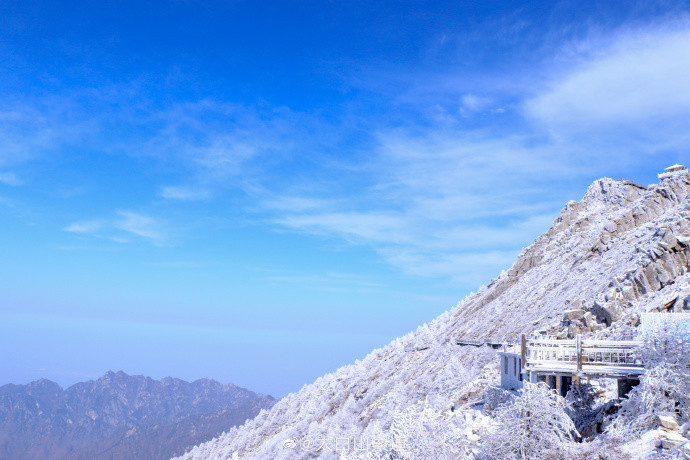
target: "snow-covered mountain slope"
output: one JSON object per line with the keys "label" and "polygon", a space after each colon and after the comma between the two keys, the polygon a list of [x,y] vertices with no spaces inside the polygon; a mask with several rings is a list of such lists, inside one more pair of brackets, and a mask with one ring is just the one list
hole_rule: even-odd
{"label": "snow-covered mountain slope", "polygon": [[[516,340],[519,334],[545,330],[561,336],[581,334],[608,337],[631,331],[639,324],[639,312],[660,307],[671,293],[688,289],[688,245],[690,241],[690,174],[666,178],[662,183],[646,188],[630,182],[605,179],[595,181],[580,202],[568,202],[548,231],[522,252],[512,268],[430,323],[380,349],[374,350],[364,359],[321,378],[279,401],[271,410],[260,413],[254,420],[188,452],[184,459],[231,458],[235,452],[242,458],[262,459],[297,458],[339,458],[334,448],[337,439],[362,439],[372,435],[377,427],[389,427],[396,408],[404,408],[427,398],[431,406],[447,413],[480,396],[486,386],[497,382],[498,364],[494,350],[487,347],[458,346],[453,343],[457,338]],[[563,321],[563,311],[579,307],[587,311],[586,318],[576,324]],[[318,439],[320,449],[303,442]]]}

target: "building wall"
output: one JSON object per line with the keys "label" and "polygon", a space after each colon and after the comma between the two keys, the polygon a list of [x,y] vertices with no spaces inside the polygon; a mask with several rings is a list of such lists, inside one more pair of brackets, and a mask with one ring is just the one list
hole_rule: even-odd
{"label": "building wall", "polygon": [[501,366],[501,387],[505,389],[519,389],[523,387],[523,378],[521,372],[521,358],[519,354],[502,352],[498,352]]}

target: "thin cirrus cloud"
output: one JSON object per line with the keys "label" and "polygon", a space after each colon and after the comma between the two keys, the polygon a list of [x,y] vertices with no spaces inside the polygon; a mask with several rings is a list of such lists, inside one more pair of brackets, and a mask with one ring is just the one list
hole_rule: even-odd
{"label": "thin cirrus cloud", "polygon": [[126,211],[118,211],[119,218],[114,223],[115,227],[121,230],[148,240],[156,245],[164,245],[168,240],[168,236],[164,227],[161,221],[150,216],[142,214]]}
{"label": "thin cirrus cloud", "polygon": [[492,101],[489,97],[485,97],[479,96],[475,94],[464,94],[460,100],[460,114],[469,114],[482,111],[486,109],[491,105]]}
{"label": "thin cirrus cloud", "polygon": [[159,195],[161,197],[169,200],[190,201],[196,201],[211,199],[211,192],[207,189],[190,186],[165,186],[160,188]]}
{"label": "thin cirrus cloud", "polygon": [[131,237],[133,236],[157,246],[167,246],[171,244],[170,233],[163,221],[148,215],[126,211],[116,211],[116,217],[110,219],[83,221],[75,222],[62,229],[66,232],[99,238],[106,238],[119,243],[127,243],[132,241]]}
{"label": "thin cirrus cloud", "polygon": [[[667,121],[680,119],[690,121],[690,86],[686,85],[690,69],[690,30],[671,26],[625,33],[591,53],[591,43],[585,48],[590,54],[571,59],[565,68],[562,62],[547,65],[546,77],[535,77],[530,88],[523,93],[516,116],[523,117],[522,129],[507,135],[494,127],[474,131],[445,125],[377,130],[372,155],[367,164],[358,166],[367,176],[366,186],[312,208],[300,207],[301,202],[310,203],[313,197],[307,194],[292,199],[297,205],[292,209],[274,207],[276,224],[298,231],[338,238],[372,247],[385,261],[413,275],[450,277],[470,284],[487,280],[512,262],[522,246],[546,230],[564,202],[584,195],[580,184],[570,190],[569,185],[598,177],[594,174],[616,162],[641,165],[652,155],[660,155],[670,146],[681,146],[688,142],[687,123],[679,127]],[[484,109],[491,98],[467,93],[461,97],[461,117]],[[630,136],[630,130],[651,135]],[[591,138],[571,135],[592,132]]]}
{"label": "thin cirrus cloud", "polygon": [[16,174],[12,172],[2,172],[4,173],[0,173],[0,183],[11,186],[18,186],[22,185],[22,181],[18,178]]}
{"label": "thin cirrus cloud", "polygon": [[75,222],[69,225],[63,229],[64,231],[77,234],[87,235],[91,235],[95,234],[99,231],[104,228],[104,222],[100,221],[81,221],[79,222]]}
{"label": "thin cirrus cloud", "polygon": [[[255,108],[205,100],[154,109],[139,121],[154,133],[143,139],[128,139],[112,147],[121,153],[135,151],[159,161],[184,165],[180,185],[159,185],[157,196],[173,203],[218,199],[228,188],[242,189],[250,209],[260,210],[273,228],[334,238],[371,247],[383,260],[409,274],[485,280],[507,267],[521,248],[546,229],[564,202],[583,196],[582,183],[596,178],[601,170],[617,161],[641,164],[664,148],[682,146],[688,139],[687,129],[665,122],[690,116],[690,88],[684,81],[690,70],[690,31],[679,26],[625,32],[602,46],[583,47],[586,53],[544,63],[516,97],[515,86],[493,78],[496,87],[468,88],[461,84],[443,86],[435,102],[454,101],[442,122],[424,117],[429,102],[413,98],[406,122],[385,120],[356,124],[365,140],[339,143],[349,135],[348,127],[284,108]],[[169,245],[172,239],[168,221],[145,214],[122,210],[109,219],[73,223],[64,229],[71,233],[128,241],[144,240],[158,246]],[[54,126],[69,126],[70,139],[80,138],[85,123],[74,115],[59,122],[38,124],[38,144],[22,147],[40,151],[46,142],[62,143]],[[491,108],[503,106],[505,88],[510,87],[511,114],[492,114]],[[29,123],[31,110],[7,115],[14,124]],[[466,122],[473,116],[483,117],[481,128],[468,128]],[[513,119],[510,131],[491,116]],[[95,120],[91,123],[125,123],[121,121]],[[4,146],[14,138],[8,133]],[[647,135],[628,136],[630,131]]]}
{"label": "thin cirrus cloud", "polygon": [[[53,96],[31,101],[16,98],[0,100],[0,165],[11,165],[22,164],[36,159],[63,146],[72,146],[88,139],[93,140],[100,129],[98,117],[85,115],[74,98],[69,96],[60,97]],[[14,181],[11,175],[9,181]]]}
{"label": "thin cirrus cloud", "polygon": [[[273,164],[284,161],[319,137],[313,134],[324,130],[315,128],[318,123],[314,118],[282,108],[256,108],[204,99],[194,103],[177,104],[172,107],[154,110],[152,129],[154,133],[144,144],[146,154],[168,160],[179,161],[188,166],[200,182],[218,186],[229,179],[235,179],[250,172],[261,173],[255,163],[264,161]],[[161,194],[166,193],[175,199],[175,195],[185,195],[189,189],[171,187],[162,189]]]}
{"label": "thin cirrus cloud", "polygon": [[[508,267],[522,247],[548,228],[566,197],[548,192],[554,181],[574,172],[563,166],[563,157],[554,156],[548,149],[526,148],[524,138],[484,139],[461,132],[452,134],[431,131],[421,135],[400,130],[378,134],[375,158],[364,168],[369,174],[368,186],[336,200],[316,202],[318,206],[309,207],[299,206],[302,202],[311,203],[308,198],[290,200],[298,204],[291,209],[284,207],[275,210],[279,215],[274,222],[295,231],[333,237],[372,247],[386,262],[411,275],[448,278],[467,287],[475,287]],[[533,175],[540,168],[552,179],[543,181]]]}

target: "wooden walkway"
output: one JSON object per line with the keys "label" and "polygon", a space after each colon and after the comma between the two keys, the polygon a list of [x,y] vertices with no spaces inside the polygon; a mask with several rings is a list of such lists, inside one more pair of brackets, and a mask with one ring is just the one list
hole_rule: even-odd
{"label": "wooden walkway", "polygon": [[473,346],[478,347],[485,346],[489,346],[495,349],[503,348],[507,343],[492,339],[476,340],[462,339],[458,339],[455,343],[460,346]]}
{"label": "wooden walkway", "polygon": [[461,346],[472,346],[476,347],[487,346],[519,357],[523,373],[554,374],[588,377],[622,378],[639,376],[644,373],[644,364],[639,355],[638,350],[642,342],[627,337],[623,340],[582,340],[579,335],[574,339],[560,339],[541,337],[528,337],[523,334],[519,343],[508,343],[493,339],[456,339],[455,344]]}
{"label": "wooden walkway", "polygon": [[522,372],[526,373],[571,375],[589,377],[622,378],[639,376],[644,373],[644,364],[639,356],[638,349],[642,342],[627,337],[623,340],[582,340],[579,335],[574,339],[560,339],[540,337],[528,337],[523,334],[519,343],[509,343],[494,339],[456,339],[455,344],[461,346],[472,346],[477,347],[486,346],[516,355],[521,358]]}

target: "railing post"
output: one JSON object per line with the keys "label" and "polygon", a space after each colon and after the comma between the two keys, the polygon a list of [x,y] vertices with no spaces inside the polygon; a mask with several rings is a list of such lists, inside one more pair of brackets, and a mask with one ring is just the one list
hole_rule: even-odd
{"label": "railing post", "polygon": [[577,354],[577,370],[579,373],[582,369],[582,335],[581,337],[578,333],[576,337],[575,335],[575,346]]}
{"label": "railing post", "polygon": [[521,336],[521,370],[525,369],[526,365],[527,349],[527,344],[526,337],[524,333],[522,333]]}

